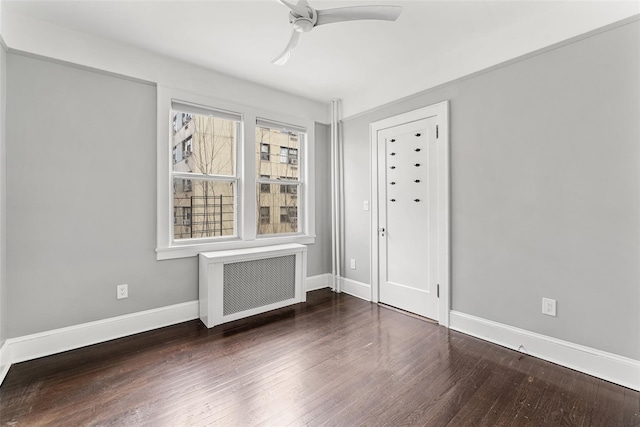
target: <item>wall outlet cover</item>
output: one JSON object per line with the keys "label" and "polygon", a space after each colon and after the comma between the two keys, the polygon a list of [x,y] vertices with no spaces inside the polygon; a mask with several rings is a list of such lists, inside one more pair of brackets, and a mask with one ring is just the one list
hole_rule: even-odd
{"label": "wall outlet cover", "polygon": [[128,285],[126,284],[122,284],[117,286],[117,299],[121,299],[128,298]]}
{"label": "wall outlet cover", "polygon": [[556,317],[556,300],[548,298],[542,298],[542,313],[546,315],[552,316]]}

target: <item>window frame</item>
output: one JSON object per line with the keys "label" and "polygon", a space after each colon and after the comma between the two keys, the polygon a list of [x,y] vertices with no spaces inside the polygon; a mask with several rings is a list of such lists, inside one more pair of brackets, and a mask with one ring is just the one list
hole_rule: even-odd
{"label": "window frame", "polygon": [[[289,243],[311,244],[315,242],[315,170],[314,165],[315,123],[309,119],[303,119],[276,112],[230,102],[158,85],[157,91],[157,235],[156,258],[160,260],[197,256],[201,252],[266,246]],[[239,113],[242,118],[241,124],[242,132],[236,146],[236,165],[237,169],[236,196],[236,235],[232,237],[203,238],[174,241],[171,234],[173,225],[172,180],[173,156],[171,135],[173,126],[170,115],[172,101],[202,106],[209,109]],[[277,123],[287,123],[306,129],[305,142],[299,149],[299,158],[303,159],[303,164],[298,165],[301,180],[299,184],[298,220],[301,224],[297,233],[280,235],[257,235],[258,210],[257,201],[258,190],[255,164],[257,156],[255,130],[261,117]]]}

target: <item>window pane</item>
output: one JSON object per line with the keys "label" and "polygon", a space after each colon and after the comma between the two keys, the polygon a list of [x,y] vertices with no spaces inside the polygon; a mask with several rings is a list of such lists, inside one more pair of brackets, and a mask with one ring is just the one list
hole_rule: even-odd
{"label": "window pane", "polygon": [[[299,231],[298,222],[298,192],[301,184],[281,185],[258,183],[258,214],[257,225],[258,235],[290,233],[296,233]],[[264,186],[268,186],[269,192],[263,192]],[[264,215],[269,211],[269,215]],[[280,190],[284,187],[284,191]]]}
{"label": "window pane", "polygon": [[237,122],[232,120],[195,114],[188,114],[177,111],[172,111],[172,142],[173,170],[177,172],[189,172],[213,175],[235,176],[235,157],[237,133]]}
{"label": "window pane", "polygon": [[287,163],[288,161],[288,156],[289,148],[287,147],[280,147],[280,163]]}
{"label": "window pane", "polygon": [[261,143],[260,159],[265,161],[269,161],[270,157],[270,146],[269,144]]}
{"label": "window pane", "polygon": [[288,194],[297,195],[298,191],[298,185],[280,185],[280,193],[284,193]]}
{"label": "window pane", "polygon": [[260,207],[260,224],[269,224],[270,222],[270,207]]}
{"label": "window pane", "polygon": [[175,240],[182,239],[215,237],[235,235],[235,207],[234,182],[217,182],[201,180],[190,180],[175,178],[174,182],[173,209],[174,216],[173,225],[173,235]]}
{"label": "window pane", "polygon": [[264,178],[277,179],[278,178],[297,181],[299,179],[298,158],[300,139],[300,135],[296,132],[291,132],[274,129],[260,127],[256,127],[256,175]]}
{"label": "window pane", "polygon": [[[269,193],[271,190],[270,184],[266,183],[261,183],[260,186],[260,192],[265,193]],[[271,178],[268,176],[264,176],[264,175],[260,177],[263,178]]]}

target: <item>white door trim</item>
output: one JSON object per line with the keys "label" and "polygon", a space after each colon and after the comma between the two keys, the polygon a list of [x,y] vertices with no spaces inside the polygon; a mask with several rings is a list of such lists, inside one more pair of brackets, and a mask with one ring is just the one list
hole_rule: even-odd
{"label": "white door trim", "polygon": [[385,129],[406,123],[436,116],[438,117],[438,148],[437,152],[438,160],[438,241],[437,282],[439,286],[439,299],[438,306],[439,324],[449,328],[450,295],[450,190],[449,139],[449,101],[445,101],[375,122],[370,124],[371,179],[371,210],[370,251],[371,302],[379,303],[379,247],[378,240],[379,236],[378,199],[378,132]]}

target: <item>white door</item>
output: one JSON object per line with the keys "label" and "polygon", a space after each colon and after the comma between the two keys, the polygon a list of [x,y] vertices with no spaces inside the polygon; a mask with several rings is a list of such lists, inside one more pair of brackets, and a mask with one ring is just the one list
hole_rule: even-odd
{"label": "white door", "polygon": [[378,232],[379,302],[432,319],[438,320],[437,261],[438,257],[438,151],[436,135],[439,117],[434,116],[380,130],[377,135],[378,171]]}

